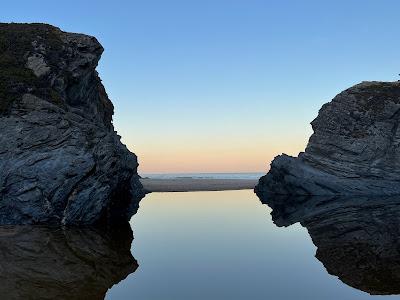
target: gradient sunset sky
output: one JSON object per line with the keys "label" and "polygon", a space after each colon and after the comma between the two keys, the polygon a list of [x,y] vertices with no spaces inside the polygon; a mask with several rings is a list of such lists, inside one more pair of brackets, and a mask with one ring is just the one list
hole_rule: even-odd
{"label": "gradient sunset sky", "polygon": [[63,31],[80,32],[96,36],[105,48],[98,70],[108,93],[115,106],[114,124],[123,141],[139,157],[140,173],[194,172],[234,172],[267,171],[271,158],[283,152],[294,156],[304,149],[312,130],[309,124],[316,116],[322,104],[329,101],[340,91],[364,80],[396,81],[400,72],[400,53],[399,24],[400,1],[389,0],[303,1],[212,0],[106,1],[24,1],[14,0],[1,3],[1,22],[44,22],[60,27]]}

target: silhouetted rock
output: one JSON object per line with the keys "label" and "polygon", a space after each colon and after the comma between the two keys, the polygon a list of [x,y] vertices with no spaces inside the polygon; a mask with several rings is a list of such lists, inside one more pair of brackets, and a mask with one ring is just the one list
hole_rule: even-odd
{"label": "silhouetted rock", "polygon": [[297,222],[306,227],[317,249],[316,258],[321,261],[329,273],[336,276],[343,282],[357,289],[373,294],[385,295],[390,294],[400,294],[400,196],[393,196],[375,197],[359,196],[351,198],[347,197],[285,197],[281,196],[267,197],[262,196],[261,200],[271,206],[273,210],[271,214],[274,222],[278,226],[288,226]]}
{"label": "silhouetted rock", "polygon": [[123,222],[128,220],[137,209],[139,201],[144,195],[137,172],[137,158],[121,142],[112,125],[113,106],[95,69],[103,51],[102,47],[95,38],[87,35],[63,32],[55,27],[43,24],[0,24],[0,224],[92,224],[102,222]]}
{"label": "silhouetted rock", "polygon": [[348,89],[338,95],[329,103],[323,105],[317,118],[311,123],[314,131],[304,152],[296,158],[283,154],[275,158],[267,175],[261,178],[255,192],[262,193],[297,195],[391,195],[400,194],[400,100],[400,82],[364,82]]}
{"label": "silhouetted rock", "polygon": [[4,226],[0,228],[0,291],[1,299],[72,299],[104,299],[107,290],[136,270],[138,266],[136,261],[132,256],[130,250],[133,237],[129,224],[115,232],[104,232],[92,229],[82,229],[74,228],[66,229],[48,228],[40,226]]}

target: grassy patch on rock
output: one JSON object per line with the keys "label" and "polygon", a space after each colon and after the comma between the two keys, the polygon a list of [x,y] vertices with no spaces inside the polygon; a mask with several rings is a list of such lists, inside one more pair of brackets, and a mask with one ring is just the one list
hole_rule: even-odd
{"label": "grassy patch on rock", "polygon": [[0,23],[0,114],[6,113],[12,104],[20,99],[24,93],[29,92],[48,100],[60,101],[60,95],[50,87],[50,85],[46,78],[39,78],[34,75],[33,71],[26,67],[27,58],[34,50],[33,42],[36,41],[44,45],[46,53],[45,57],[50,67],[56,65],[58,58],[58,54],[62,48],[62,42],[60,36],[60,30],[53,26],[42,24],[10,24]]}

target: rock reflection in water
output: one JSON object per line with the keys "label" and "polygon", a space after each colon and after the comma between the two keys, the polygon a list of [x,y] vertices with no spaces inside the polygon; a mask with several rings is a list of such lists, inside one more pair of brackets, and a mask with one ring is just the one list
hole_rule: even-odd
{"label": "rock reflection in water", "polygon": [[100,231],[96,229],[83,229],[73,228],[67,229],[26,226],[14,226],[0,227],[0,294],[2,299],[103,299],[108,289],[136,270],[137,262],[132,256],[130,250],[133,237],[130,227],[128,226],[111,231]]}
{"label": "rock reflection in water", "polygon": [[262,202],[267,204],[273,209],[272,216],[274,223],[278,226],[288,226],[297,222],[306,227],[317,249],[316,256],[323,264],[330,274],[338,276],[340,280],[348,285],[371,294],[387,295],[392,294],[400,294],[400,197],[377,197],[373,198],[365,197],[350,198],[342,197],[284,197],[259,195]]}

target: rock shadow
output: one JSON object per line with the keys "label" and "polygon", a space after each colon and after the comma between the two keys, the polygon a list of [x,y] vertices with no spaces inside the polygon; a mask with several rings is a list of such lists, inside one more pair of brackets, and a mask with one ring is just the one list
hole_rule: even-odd
{"label": "rock shadow", "polygon": [[112,230],[102,230],[90,228],[54,228],[38,226],[6,226],[0,227],[0,294],[2,299],[104,299],[107,290],[136,270],[138,266],[136,260],[132,257],[130,249],[133,236],[131,229],[127,223],[127,226]]}
{"label": "rock shadow", "polygon": [[317,249],[315,257],[321,261],[329,274],[336,276],[344,283],[350,286],[373,295],[389,295],[400,294],[400,197],[395,196],[385,197],[339,197],[275,196],[264,194],[258,194],[260,200],[272,208],[272,219],[277,226],[289,226],[298,222],[307,229]]}

